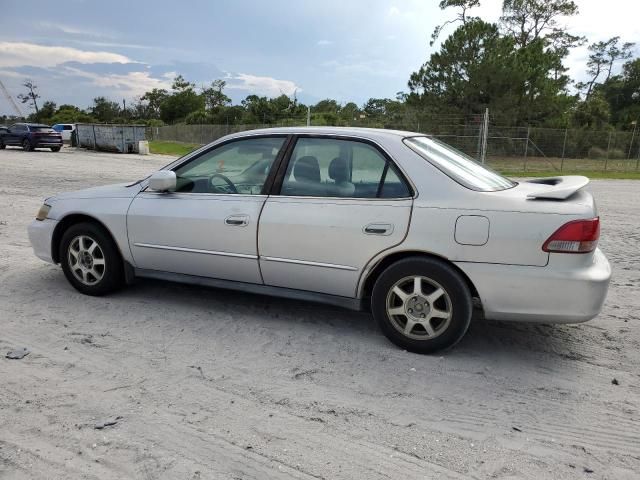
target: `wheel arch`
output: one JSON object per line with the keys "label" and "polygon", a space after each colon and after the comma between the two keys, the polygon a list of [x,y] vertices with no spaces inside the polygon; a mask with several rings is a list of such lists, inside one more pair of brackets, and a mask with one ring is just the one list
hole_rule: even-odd
{"label": "wheel arch", "polygon": [[465,272],[447,258],[430,252],[415,250],[409,250],[405,251],[399,251],[393,252],[380,259],[367,275],[362,285],[360,298],[369,298],[376,280],[385,269],[394,263],[400,260],[411,257],[431,258],[436,259],[448,265],[461,275],[468,287],[472,297],[480,299],[479,292],[471,280]]}
{"label": "wheel arch", "polygon": [[91,223],[103,229],[109,236],[116,247],[121,259],[124,259],[119,245],[110,229],[102,222],[93,216],[81,213],[73,213],[62,218],[57,224],[52,236],[51,249],[51,256],[55,264],[60,262],[59,254],[60,244],[65,231],[72,226],[81,223]]}

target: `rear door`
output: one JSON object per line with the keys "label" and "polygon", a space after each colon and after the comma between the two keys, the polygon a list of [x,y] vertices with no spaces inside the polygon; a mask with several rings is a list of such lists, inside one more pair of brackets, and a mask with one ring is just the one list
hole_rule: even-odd
{"label": "rear door", "polygon": [[266,200],[260,219],[258,237],[260,267],[265,284],[354,298],[360,273],[370,259],[382,251],[402,242],[408,229],[413,200],[411,188],[393,162],[375,144],[359,139],[338,137],[298,136],[287,163],[283,163],[272,195]]}

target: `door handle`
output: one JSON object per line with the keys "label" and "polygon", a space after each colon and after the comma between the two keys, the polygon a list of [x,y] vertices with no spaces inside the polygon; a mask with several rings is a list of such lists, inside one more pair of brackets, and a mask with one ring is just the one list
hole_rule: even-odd
{"label": "door handle", "polygon": [[247,226],[249,222],[249,217],[246,215],[231,215],[225,219],[225,224],[231,226]]}
{"label": "door handle", "polygon": [[363,230],[365,234],[376,235],[390,235],[393,231],[394,226],[391,224],[367,224]]}

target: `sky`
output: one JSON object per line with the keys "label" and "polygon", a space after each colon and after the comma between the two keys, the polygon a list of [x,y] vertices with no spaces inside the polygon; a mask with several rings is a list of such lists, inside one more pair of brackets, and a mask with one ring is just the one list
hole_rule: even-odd
{"label": "sky", "polygon": [[[315,103],[325,97],[361,105],[370,97],[394,97],[398,91],[406,91],[409,75],[420,67],[439,46],[428,46],[433,27],[455,17],[455,10],[441,11],[438,7],[439,0],[237,0],[233,1],[119,0],[99,1],[85,0],[54,1],[29,0],[29,15],[25,15],[25,4],[16,0],[1,0],[0,5],[0,78],[14,98],[24,89],[20,86],[28,77],[38,85],[41,99],[87,107],[95,96],[106,96],[114,100],[130,102],[151,88],[169,88],[177,72],[200,87],[220,78],[227,82],[226,92],[236,104],[249,94],[295,96],[304,103]],[[591,43],[618,35],[625,41],[640,41],[640,0],[577,0],[581,14],[565,21],[571,34],[585,35]],[[583,79],[587,50],[583,47],[574,50],[565,63],[574,79]],[[470,13],[489,21],[497,21],[503,0],[481,0],[481,6]],[[10,103],[0,94],[0,114],[13,114]],[[446,28],[439,38],[444,39],[454,27]],[[27,105],[20,105],[25,112],[29,112]]]}

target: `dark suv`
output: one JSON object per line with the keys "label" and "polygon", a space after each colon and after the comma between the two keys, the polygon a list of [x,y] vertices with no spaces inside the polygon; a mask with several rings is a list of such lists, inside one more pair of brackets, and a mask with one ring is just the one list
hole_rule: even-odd
{"label": "dark suv", "polygon": [[10,126],[7,131],[0,131],[0,149],[4,149],[7,146],[20,146],[26,151],[30,151],[36,148],[49,148],[56,153],[61,150],[63,142],[61,134],[57,132],[47,125],[27,123],[17,123]]}

